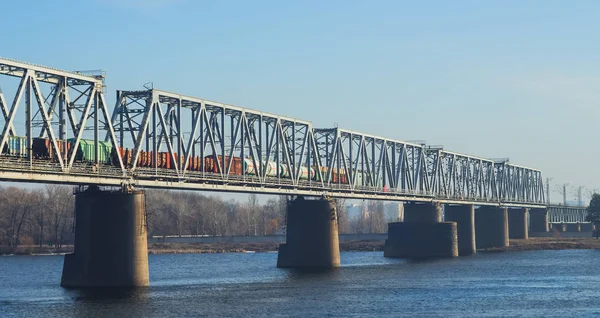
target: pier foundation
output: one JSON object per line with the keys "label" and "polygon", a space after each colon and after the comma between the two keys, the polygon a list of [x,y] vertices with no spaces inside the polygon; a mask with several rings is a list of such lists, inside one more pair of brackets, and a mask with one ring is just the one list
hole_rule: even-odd
{"label": "pier foundation", "polygon": [[566,232],[579,232],[581,231],[580,227],[580,223],[569,223],[567,224],[566,225]]}
{"label": "pier foundation", "polygon": [[508,215],[507,208],[487,206],[482,206],[476,210],[475,214],[476,242],[477,249],[500,247],[509,247]]}
{"label": "pier foundation", "polygon": [[508,209],[509,231],[509,238],[514,239],[528,239],[528,208],[516,208],[514,209]]}
{"label": "pier foundation", "polygon": [[74,253],[65,255],[61,284],[64,287],[129,287],[148,286],[149,282],[146,219],[144,191],[100,191],[96,186],[91,186],[86,190],[75,194],[75,234]]}
{"label": "pier foundation", "polygon": [[548,232],[549,228],[549,224],[548,213],[546,208],[534,208],[529,210],[530,226],[530,232]]}
{"label": "pier foundation", "polygon": [[566,231],[566,227],[564,223],[552,223],[552,231],[557,232],[564,232]]}
{"label": "pier foundation", "polygon": [[335,268],[340,266],[340,258],[337,215],[334,203],[330,200],[326,199],[310,200],[300,197],[288,203],[287,210],[287,220],[286,243],[280,245],[278,254],[277,267],[288,268]]}
{"label": "pier foundation", "polygon": [[460,256],[475,254],[476,253],[475,230],[475,220],[474,205],[445,205],[444,210],[445,222],[456,222],[458,246],[458,252]]}
{"label": "pier foundation", "polygon": [[419,259],[445,257],[458,257],[458,251],[457,228],[456,222],[441,222],[441,210],[439,204],[423,203],[404,204],[404,222],[388,223],[388,237],[385,242],[384,251],[384,257]]}
{"label": "pier foundation", "polygon": [[593,224],[591,223],[580,223],[580,231],[583,232],[592,232],[593,230]]}

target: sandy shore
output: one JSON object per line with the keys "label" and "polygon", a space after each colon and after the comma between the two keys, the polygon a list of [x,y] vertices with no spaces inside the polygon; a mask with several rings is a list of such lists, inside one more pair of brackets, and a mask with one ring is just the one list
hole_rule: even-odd
{"label": "sandy shore", "polygon": [[[268,242],[261,243],[154,243],[148,245],[149,254],[177,254],[200,253],[235,253],[258,252],[276,252],[280,243]],[[600,249],[600,240],[592,238],[533,237],[528,240],[510,240],[510,246],[506,248],[494,248],[479,251],[483,252],[519,251],[534,250],[553,250],[576,249]],[[17,248],[0,247],[0,255],[50,255],[72,253],[73,246],[65,246],[61,248],[22,246]],[[353,241],[340,243],[340,251],[383,251],[384,241]]]}

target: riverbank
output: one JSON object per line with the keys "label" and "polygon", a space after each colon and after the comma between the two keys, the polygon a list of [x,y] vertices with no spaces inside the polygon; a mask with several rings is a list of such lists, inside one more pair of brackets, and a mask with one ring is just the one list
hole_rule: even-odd
{"label": "riverbank", "polygon": [[560,237],[534,237],[527,240],[519,239],[511,239],[509,247],[503,248],[496,248],[483,250],[480,252],[508,251],[517,251],[540,250],[555,250],[578,249],[600,249],[600,240],[590,237],[582,238]]}
{"label": "riverbank", "polygon": [[[256,242],[246,243],[234,242],[224,243],[220,242],[218,243],[148,243],[148,250],[149,254],[189,254],[212,253],[221,253],[274,252],[278,251],[279,243],[275,242]],[[20,246],[15,248],[7,247],[0,247],[0,255],[51,255],[72,253],[74,247],[69,245],[60,248],[31,246]],[[340,243],[340,251],[379,251],[383,250],[384,241],[352,241],[350,242],[344,242]]]}
{"label": "riverbank", "polygon": [[[148,244],[149,254],[178,254],[221,253],[276,252],[279,246],[279,242],[255,242],[249,243],[233,242],[227,243],[221,242],[219,243],[152,243]],[[600,240],[589,237],[583,238],[555,237],[534,237],[527,240],[510,240],[510,246],[506,248],[493,248],[479,251],[483,252],[522,251],[533,250],[553,250],[576,249],[600,249]],[[0,255],[51,255],[71,253],[73,249],[72,245],[59,248],[28,246],[21,246],[16,248],[0,247]],[[349,241],[340,243],[340,251],[383,251],[384,241],[379,240],[377,241]]]}

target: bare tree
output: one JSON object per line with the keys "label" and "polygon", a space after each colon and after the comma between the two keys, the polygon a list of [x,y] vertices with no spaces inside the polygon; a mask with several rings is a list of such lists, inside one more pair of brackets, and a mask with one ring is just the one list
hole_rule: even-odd
{"label": "bare tree", "polygon": [[346,199],[344,198],[338,198],[334,200],[334,202],[336,209],[338,220],[338,230],[340,234],[347,233],[349,233],[350,230],[349,225],[348,213],[346,203]]}

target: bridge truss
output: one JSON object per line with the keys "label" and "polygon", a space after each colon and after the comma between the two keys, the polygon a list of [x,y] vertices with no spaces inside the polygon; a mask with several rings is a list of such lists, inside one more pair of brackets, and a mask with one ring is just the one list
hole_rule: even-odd
{"label": "bridge truss", "polygon": [[[109,115],[103,92],[103,76],[62,71],[0,58],[0,74],[21,80],[9,104],[0,92],[0,108],[4,119],[0,145],[0,180],[84,184],[118,185],[125,183],[143,187],[153,187],[281,194],[328,195],[338,197],[414,201],[431,201],[539,207],[545,205],[541,172],[538,170],[452,152],[440,148],[379,137],[337,128],[314,128],[310,122],[154,89],[139,91],[118,91],[114,111]],[[42,158],[32,150],[34,136],[48,139],[50,156]],[[13,136],[21,135],[20,128],[24,130],[26,152],[15,155],[11,147],[6,147]],[[81,155],[80,143],[92,144],[92,156]],[[23,109],[24,125],[15,125],[15,117]],[[111,148],[109,161],[99,154]]]}
{"label": "bridge truss", "polygon": [[586,220],[587,212],[587,207],[579,207],[559,205],[549,205],[548,208],[548,217],[549,223],[590,223]]}

